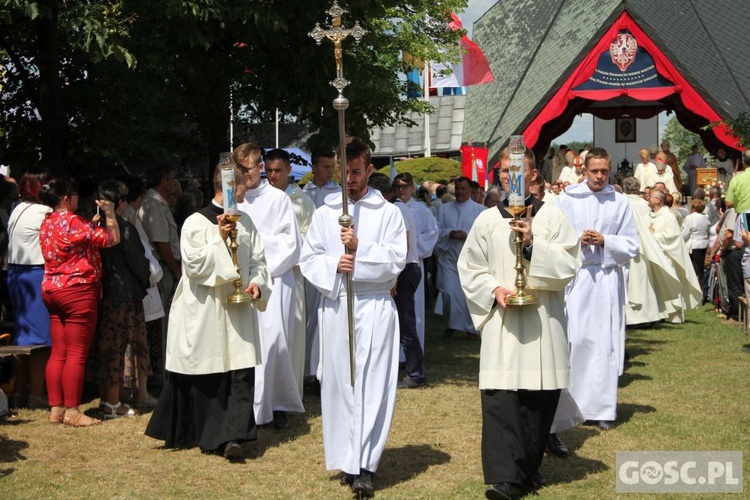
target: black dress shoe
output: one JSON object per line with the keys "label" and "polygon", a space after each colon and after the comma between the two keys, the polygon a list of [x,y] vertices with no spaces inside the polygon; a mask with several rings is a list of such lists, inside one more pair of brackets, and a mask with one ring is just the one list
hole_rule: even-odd
{"label": "black dress shoe", "polygon": [[340,481],[341,486],[347,486],[352,487],[352,486],[354,482],[357,477],[356,475],[344,473],[344,474]]}
{"label": "black dress shoe", "polygon": [[606,421],[602,420],[597,423],[598,427],[602,430],[609,430],[615,427],[614,422],[615,421]]}
{"label": "black dress shoe", "polygon": [[362,469],[360,475],[355,478],[352,485],[352,490],[358,499],[365,498],[370,498],[374,496],[374,491],[372,479],[374,474],[372,472]]}
{"label": "black dress shoe", "polygon": [[490,485],[485,492],[485,497],[489,500],[516,500],[525,497],[529,492],[528,488],[518,484],[514,483],[503,482]]}
{"label": "black dress shoe", "polygon": [[286,430],[290,429],[290,423],[289,423],[286,411],[273,411],[273,419],[274,427],[279,430]]}
{"label": "black dress shoe", "polygon": [[568,447],[566,445],[558,436],[556,433],[550,433],[547,443],[547,448],[549,452],[556,456],[561,457],[567,457],[569,453]]}
{"label": "black dress shoe", "polygon": [[397,384],[397,388],[402,389],[409,389],[426,387],[426,381],[416,381],[408,376],[406,376]]}
{"label": "black dress shoe", "polygon": [[235,441],[231,441],[226,444],[224,448],[223,455],[227,460],[232,461],[242,460],[246,457],[243,448]]}
{"label": "black dress shoe", "polygon": [[532,485],[535,489],[539,489],[544,487],[548,484],[546,478],[542,475],[540,471],[538,471],[531,475],[530,480]]}
{"label": "black dress shoe", "polygon": [[454,334],[456,330],[450,328],[446,328],[443,332],[442,337],[444,339],[446,339],[450,337]]}

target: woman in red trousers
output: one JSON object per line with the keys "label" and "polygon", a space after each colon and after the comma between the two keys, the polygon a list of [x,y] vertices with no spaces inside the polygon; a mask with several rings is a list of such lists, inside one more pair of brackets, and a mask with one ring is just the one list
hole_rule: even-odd
{"label": "woman in red trousers", "polygon": [[113,246],[119,243],[120,236],[112,202],[104,200],[95,201],[107,221],[104,228],[97,225],[101,217],[97,214],[91,222],[74,214],[78,204],[78,195],[71,180],[62,178],[43,185],[40,194],[43,203],[53,208],[53,212],[47,215],[40,228],[40,239],[45,269],[42,285],[43,300],[50,314],[52,347],[46,370],[46,380],[51,411],[49,419],[51,423],[61,423],[76,427],[87,427],[101,422],[83,414],[79,409],[85,373],[85,362],[96,326],[102,268],[99,249]]}

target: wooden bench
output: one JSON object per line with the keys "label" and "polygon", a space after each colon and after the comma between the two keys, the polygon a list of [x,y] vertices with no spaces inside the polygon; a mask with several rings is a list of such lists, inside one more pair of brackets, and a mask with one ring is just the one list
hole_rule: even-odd
{"label": "wooden bench", "polygon": [[31,354],[35,350],[49,347],[48,346],[40,345],[22,346],[12,345],[0,345],[0,361],[14,356],[23,356]]}

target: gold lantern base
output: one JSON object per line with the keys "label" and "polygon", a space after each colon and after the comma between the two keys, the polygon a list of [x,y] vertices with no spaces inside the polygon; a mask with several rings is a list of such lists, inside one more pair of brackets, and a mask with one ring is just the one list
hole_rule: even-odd
{"label": "gold lantern base", "polygon": [[[237,304],[249,302],[253,300],[252,296],[243,291],[243,283],[241,277],[233,282],[235,290],[225,298],[227,303]],[[241,270],[238,263],[238,248],[239,246],[236,240],[238,232],[236,228],[230,231],[230,243],[229,247],[231,251],[233,263],[234,263],[237,273],[241,275]],[[241,214],[228,214],[227,218],[230,222],[234,223],[238,222],[241,217]]]}
{"label": "gold lantern base", "polygon": [[235,291],[231,294],[226,297],[226,303],[238,304],[252,301],[252,296],[246,293],[241,290],[241,281],[239,289],[237,289],[237,284],[235,281]]}
{"label": "gold lantern base", "polygon": [[527,294],[522,290],[518,290],[515,295],[508,296],[506,299],[506,304],[509,306],[517,306],[532,305],[537,304],[537,299],[533,295]]}
{"label": "gold lantern base", "polygon": [[[514,239],[516,254],[516,264],[514,267],[516,270],[516,280],[515,278],[516,294],[506,297],[506,306],[517,306],[534,305],[538,303],[536,297],[525,292],[524,289],[526,285],[525,268],[523,262],[522,245],[523,241],[519,233],[516,232]],[[527,207],[523,206],[509,206],[504,209],[514,217],[511,225],[520,221],[521,216],[526,212]]]}

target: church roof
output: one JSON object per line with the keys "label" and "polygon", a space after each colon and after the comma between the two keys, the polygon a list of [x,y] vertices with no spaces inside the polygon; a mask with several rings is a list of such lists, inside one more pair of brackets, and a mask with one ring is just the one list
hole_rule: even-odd
{"label": "church roof", "polygon": [[474,24],[474,38],[484,51],[495,76],[495,82],[470,88],[467,102],[464,138],[490,141],[490,156],[495,155],[511,135],[521,133],[538,114],[620,15],[626,11],[684,77],[721,118],[735,118],[742,112],[750,112],[750,47],[744,27],[750,22],[750,2],[731,0],[500,0]]}
{"label": "church roof", "polygon": [[[455,95],[453,96],[430,96],[430,104],[435,108],[435,112],[429,115],[430,123],[431,150],[432,154],[451,153],[457,153],[462,143],[463,128],[465,116],[466,95]],[[370,139],[374,144],[373,157],[394,156],[422,155],[425,151],[424,137],[425,133],[424,124],[424,115],[419,113],[412,113],[406,117],[416,125],[398,124],[371,129]]]}

